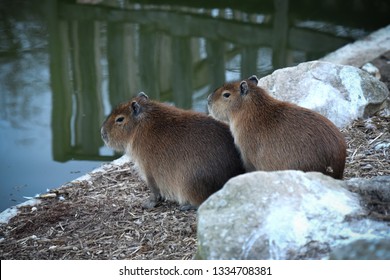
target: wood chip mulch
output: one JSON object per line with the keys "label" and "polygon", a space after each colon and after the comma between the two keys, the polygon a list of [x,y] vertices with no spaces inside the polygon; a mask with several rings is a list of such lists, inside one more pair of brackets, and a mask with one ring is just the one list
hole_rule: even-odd
{"label": "wood chip mulch", "polygon": [[72,182],[46,195],[40,204],[34,207],[28,206],[21,208],[22,213],[15,217],[6,225],[0,223],[0,235],[3,239],[0,243],[0,259],[152,259],[192,259],[195,250],[196,238],[196,211],[180,211],[175,203],[164,202],[156,208],[149,210],[142,209],[141,204],[147,198],[149,193],[145,184],[137,177],[131,163],[120,166],[111,166],[104,172],[93,173],[91,181]]}
{"label": "wood chip mulch", "polygon": [[390,175],[390,117],[381,116],[379,115],[363,120],[357,120],[349,126],[342,130],[346,138],[348,146],[348,155],[345,173],[344,174],[345,179],[358,177],[361,178],[370,178],[376,176],[381,176]]}

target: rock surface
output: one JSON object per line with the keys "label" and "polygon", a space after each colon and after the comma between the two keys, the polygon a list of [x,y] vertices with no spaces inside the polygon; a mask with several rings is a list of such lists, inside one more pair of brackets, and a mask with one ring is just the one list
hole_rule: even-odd
{"label": "rock surface", "polygon": [[376,197],[378,201],[380,201],[383,203],[390,203],[390,176],[378,176],[367,180],[356,178],[351,179],[345,182],[346,185],[349,190],[358,193],[362,196],[366,196],[368,195],[372,197]]}
{"label": "rock surface", "polygon": [[390,260],[390,238],[386,239],[381,239],[372,241],[364,240],[358,240],[346,245],[339,248],[332,252],[329,259],[344,260]]}
{"label": "rock surface", "polygon": [[[389,237],[390,228],[388,224],[363,217],[365,213],[358,194],[347,190],[345,181],[335,180],[320,173],[295,171],[264,172],[260,171],[246,174],[233,178],[225,185],[223,189],[211,196],[198,210],[198,247],[197,258],[202,259],[319,259],[328,258],[331,251],[357,240],[372,240]],[[390,177],[386,177],[380,184],[390,185]],[[356,188],[360,183],[353,182],[351,186]]]}
{"label": "rock surface", "polygon": [[320,60],[347,65],[351,65],[357,67],[361,67],[367,62],[374,59],[378,56],[390,50],[390,25],[375,31],[365,38],[349,44],[327,55]]}
{"label": "rock surface", "polygon": [[387,103],[385,102],[389,95],[389,91],[383,83],[366,72],[355,67],[317,61],[313,61],[299,64],[298,66],[285,68],[278,70],[267,76],[260,79],[258,85],[267,89],[272,95],[278,99],[294,103],[318,112],[328,118],[340,128],[344,127],[356,119],[373,115],[384,107]]}

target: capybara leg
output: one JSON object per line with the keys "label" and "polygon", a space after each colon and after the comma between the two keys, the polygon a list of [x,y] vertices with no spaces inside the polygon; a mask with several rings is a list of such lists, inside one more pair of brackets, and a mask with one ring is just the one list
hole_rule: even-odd
{"label": "capybara leg", "polygon": [[142,205],[142,207],[147,209],[154,208],[162,199],[161,200],[161,195],[156,195],[152,193],[149,197],[147,201],[145,201]]}
{"label": "capybara leg", "polygon": [[143,203],[142,207],[147,209],[154,208],[162,199],[162,197],[159,190],[156,185],[153,178],[149,178],[147,179],[148,183],[148,186],[151,192],[151,193],[147,201]]}

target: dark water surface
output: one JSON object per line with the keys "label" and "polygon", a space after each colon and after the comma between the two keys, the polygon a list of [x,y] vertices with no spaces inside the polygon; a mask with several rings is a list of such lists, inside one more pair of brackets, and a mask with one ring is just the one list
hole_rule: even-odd
{"label": "dark water surface", "polygon": [[389,24],[389,1],[332,1],[294,1],[290,0],[246,1],[105,1],[92,5],[58,0],[34,1],[0,0],[0,211],[25,199],[74,179],[119,156],[103,146],[99,131],[101,123],[114,105],[142,91],[151,97],[183,108],[205,111],[206,95],[224,82],[247,77],[253,74],[261,77],[279,68],[318,58],[381,27]]}

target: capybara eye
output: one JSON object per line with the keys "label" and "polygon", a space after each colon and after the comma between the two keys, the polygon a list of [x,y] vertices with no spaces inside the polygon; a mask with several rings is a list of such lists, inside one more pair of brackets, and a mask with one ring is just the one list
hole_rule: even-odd
{"label": "capybara eye", "polygon": [[230,97],[230,93],[229,92],[225,92],[224,94],[223,92],[223,97],[228,98]]}
{"label": "capybara eye", "polygon": [[122,116],[118,117],[117,117],[115,121],[117,123],[122,123],[124,121],[124,117]]}

